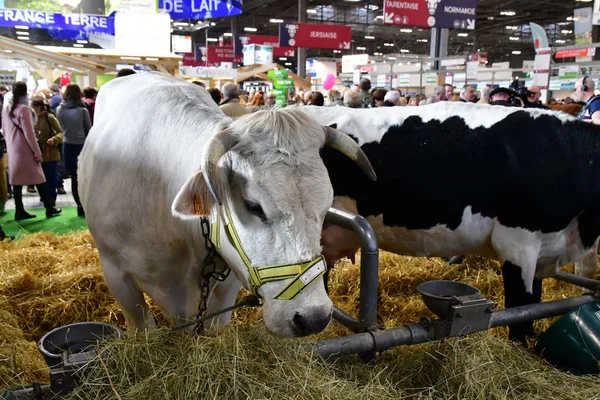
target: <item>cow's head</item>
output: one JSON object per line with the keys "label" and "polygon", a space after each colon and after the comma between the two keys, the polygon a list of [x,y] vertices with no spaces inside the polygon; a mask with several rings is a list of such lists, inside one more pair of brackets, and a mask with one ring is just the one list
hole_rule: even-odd
{"label": "cow's head", "polygon": [[[326,293],[319,264],[321,231],[325,216],[332,203],[332,189],[328,174],[319,153],[324,144],[343,152],[353,159],[374,178],[374,173],[366,157],[352,139],[335,129],[323,127],[298,110],[283,109],[257,112],[226,125],[208,141],[203,151],[201,171],[188,180],[175,199],[172,209],[174,214],[180,218],[198,220],[201,214],[211,214],[213,221],[220,215],[220,253],[247,289],[254,291],[263,299],[263,316],[266,327],[272,333],[288,336],[301,336],[320,332],[328,325],[332,312],[332,304]],[[275,268],[279,279],[271,281],[264,267]],[[296,265],[290,270],[278,268],[286,264]],[[262,282],[257,283],[255,277],[261,270]]]}

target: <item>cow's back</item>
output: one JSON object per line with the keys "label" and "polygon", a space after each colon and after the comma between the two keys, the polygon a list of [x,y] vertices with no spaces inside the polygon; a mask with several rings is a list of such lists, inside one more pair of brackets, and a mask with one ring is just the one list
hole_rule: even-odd
{"label": "cow's back", "polygon": [[199,167],[203,145],[220,123],[227,120],[204,89],[169,76],[156,73],[127,76],[113,80],[100,90],[96,105],[95,124],[88,137],[80,158],[80,193],[90,230],[99,249],[122,258],[154,257],[158,261],[169,256],[163,249],[164,245],[184,247],[183,238],[193,235],[185,224],[171,217],[171,204],[181,186]]}

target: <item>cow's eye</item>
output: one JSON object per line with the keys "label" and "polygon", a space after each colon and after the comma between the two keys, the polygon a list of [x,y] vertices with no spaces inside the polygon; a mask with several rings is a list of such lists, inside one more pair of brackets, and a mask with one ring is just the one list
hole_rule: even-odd
{"label": "cow's eye", "polygon": [[245,204],[248,211],[253,214],[260,218],[261,220],[266,221],[266,216],[260,204],[257,203],[253,201],[247,200],[245,200]]}

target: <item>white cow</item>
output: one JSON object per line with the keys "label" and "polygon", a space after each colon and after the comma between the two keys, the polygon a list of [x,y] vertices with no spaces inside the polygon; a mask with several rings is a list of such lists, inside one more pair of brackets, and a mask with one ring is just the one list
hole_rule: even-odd
{"label": "white cow", "polygon": [[[281,335],[298,336],[319,332],[328,325],[332,311],[332,304],[325,291],[322,279],[324,268],[319,240],[324,217],[332,202],[332,188],[319,153],[324,143],[344,152],[372,174],[368,161],[355,143],[333,129],[324,128],[301,112],[288,110],[259,112],[235,121],[225,116],[204,89],[166,75],[150,73],[115,79],[102,87],[97,100],[95,122],[79,160],[81,197],[89,227],[99,252],[106,282],[121,307],[130,328],[141,329],[154,326],[154,319],[143,296],[145,292],[170,319],[194,319],[200,299],[197,277],[206,252],[200,221],[203,215],[210,215],[216,244],[220,243],[218,263],[230,265],[236,277],[212,292],[208,307],[211,312],[233,304],[241,282],[262,297],[264,322],[270,332]],[[224,324],[231,318],[228,312],[217,321]],[[268,272],[279,271],[270,281]],[[292,264],[287,270],[275,265]]]}

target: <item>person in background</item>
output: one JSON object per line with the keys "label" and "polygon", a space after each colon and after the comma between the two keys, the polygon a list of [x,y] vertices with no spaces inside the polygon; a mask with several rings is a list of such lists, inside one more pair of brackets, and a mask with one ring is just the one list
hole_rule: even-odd
{"label": "person in background", "polygon": [[453,97],[454,93],[454,89],[453,85],[449,84],[447,84],[444,86],[445,90],[445,95],[446,101],[451,101]]}
{"label": "person in background", "polygon": [[525,108],[539,108],[548,109],[540,100],[541,94],[541,90],[539,86],[533,85],[527,91],[527,97],[525,103]]}
{"label": "person in background", "polygon": [[207,90],[211,97],[215,102],[217,105],[221,103],[222,97],[221,92],[216,88],[210,88]]}
{"label": "person in background", "polygon": [[87,108],[90,115],[90,119],[92,126],[94,123],[95,101],[96,101],[97,91],[95,88],[89,87],[87,87],[83,89],[83,95],[84,93],[83,101],[87,104]]}
{"label": "person in background", "polygon": [[224,114],[232,118],[236,118],[250,113],[250,111],[244,106],[240,104],[239,94],[239,90],[238,85],[232,82],[229,82],[222,86],[222,95],[223,99],[220,104],[220,108]]}
{"label": "person in background", "polygon": [[373,108],[378,107],[382,107],[384,104],[384,100],[386,93],[387,95],[387,90],[385,89],[376,89],[372,94],[372,99],[373,103],[369,106]]}
{"label": "person in background", "polygon": [[426,104],[431,104],[446,100],[445,95],[445,88],[442,86],[436,86],[433,91],[432,95],[427,98]]}
{"label": "person in background", "polygon": [[488,86],[486,86],[481,89],[481,97],[477,103],[480,104],[489,104],[490,102],[490,96],[491,88]]}
{"label": "person in background", "polygon": [[361,108],[361,104],[359,98],[359,94],[357,91],[349,89],[350,90],[346,90],[343,96],[343,105],[350,108]]}
{"label": "person in background", "polygon": [[360,81],[359,89],[360,87],[359,96],[359,100],[360,108],[367,108],[372,102],[372,97],[370,93],[369,92],[371,88],[371,81],[367,78],[362,78]]}
{"label": "person in background", "polygon": [[420,101],[420,98],[418,96],[415,96],[411,97],[408,103],[408,106],[418,106]]}
{"label": "person in background", "polygon": [[121,69],[117,72],[116,77],[117,78],[135,74],[137,73],[132,69],[128,68],[124,68],[122,69]]}
{"label": "person in background", "polygon": [[265,100],[265,104],[262,109],[271,109],[275,107],[276,103],[276,96],[274,93],[270,92],[266,94]]}
{"label": "person in background", "polygon": [[341,93],[337,90],[333,89],[331,89],[328,94],[328,101],[327,106],[337,106],[335,105],[343,106],[343,102]]}
{"label": "person in background", "polygon": [[600,122],[600,96],[594,95],[595,87],[595,83],[593,79],[588,76],[585,76],[577,80],[575,84],[575,90],[572,97],[576,102],[580,102],[584,104],[577,117],[582,120],[594,122]]}
{"label": "person in background", "polygon": [[476,93],[475,88],[471,85],[464,85],[460,92],[460,97],[459,101],[461,102],[465,102],[469,103],[474,102],[474,101],[476,97]]}
{"label": "person in background", "polygon": [[85,213],[80,200],[78,190],[78,169],[77,160],[82,150],[87,136],[91,128],[90,116],[88,110],[82,106],[82,92],[80,88],[77,84],[69,84],[66,88],[65,99],[57,109],[57,116],[63,131],[63,158],[65,166],[71,177],[71,184],[72,194],[77,206],[77,215],[84,218]]}
{"label": "person in background", "polygon": [[253,112],[257,111],[262,107],[263,107],[265,103],[264,102],[263,95],[260,91],[255,93],[250,104],[247,105],[247,109],[251,112]]}
{"label": "person in background", "polygon": [[390,91],[389,91],[385,94],[384,99],[383,106],[385,107],[389,107],[398,106],[400,101],[400,95],[398,91],[392,90]]}
{"label": "person in background", "polygon": [[312,105],[314,100],[313,97],[313,93],[309,90],[303,93],[303,99],[304,105]]}
{"label": "person in background", "polygon": [[50,86],[50,88],[52,95],[49,100],[50,106],[52,110],[57,110],[55,109],[59,106],[63,99],[60,86],[58,84],[54,84]]}
{"label": "person in background", "polygon": [[512,101],[514,98],[514,91],[509,88],[496,88],[490,92],[490,104],[493,105],[506,106],[510,107],[516,105]]}
{"label": "person in background", "polygon": [[47,193],[48,199],[54,207],[56,203],[58,178],[57,171],[58,162],[61,158],[60,150],[63,138],[62,128],[55,116],[50,113],[50,106],[48,102],[42,98],[34,98],[31,102],[31,106],[38,118],[34,128],[36,133],[36,137],[42,153],[42,168],[45,176]]}
{"label": "person in background", "polygon": [[206,88],[206,86],[203,82],[199,81],[192,81],[192,84],[194,84],[204,88]]}
{"label": "person in background", "polygon": [[325,105],[325,101],[324,97],[322,93],[318,91],[315,91],[313,95],[313,104],[311,105],[318,106],[323,106]]}
{"label": "person in background", "polygon": [[32,111],[29,107],[29,101],[27,97],[27,85],[23,82],[17,82],[13,89],[13,101],[11,106],[3,109],[2,127],[7,146],[7,151],[9,155],[9,171],[10,181],[12,185],[15,204],[15,220],[21,220],[35,218],[35,215],[30,214],[25,211],[22,199],[22,190],[23,186],[32,184],[36,186],[46,210],[46,217],[50,218],[62,212],[54,207],[49,200],[45,184],[45,177],[41,166],[42,154],[35,135]]}

